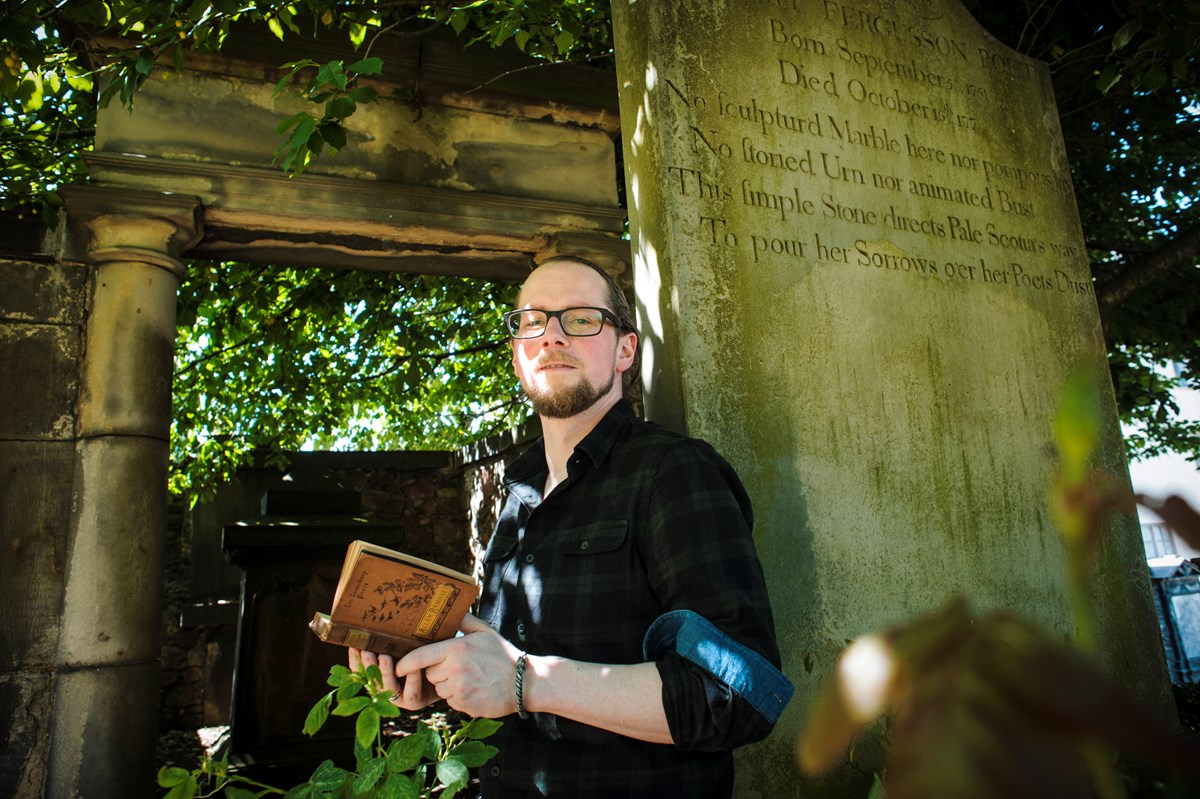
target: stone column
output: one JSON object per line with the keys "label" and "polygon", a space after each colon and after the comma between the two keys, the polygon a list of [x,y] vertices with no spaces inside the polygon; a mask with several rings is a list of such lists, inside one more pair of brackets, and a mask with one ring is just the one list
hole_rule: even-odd
{"label": "stone column", "polygon": [[87,261],[92,267],[79,394],[72,516],[68,540],[63,611],[57,658],[47,797],[147,796],[153,781],[160,684],[160,643],[168,445],[177,290],[183,269],[178,257],[200,238],[199,201],[195,198],[144,192],[78,187],[66,189],[68,222],[63,257]]}

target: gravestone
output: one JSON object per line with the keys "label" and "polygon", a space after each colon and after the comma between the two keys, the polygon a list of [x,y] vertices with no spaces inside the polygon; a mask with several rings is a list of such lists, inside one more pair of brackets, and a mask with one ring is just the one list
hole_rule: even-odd
{"label": "gravestone", "polygon": [[[966,596],[976,609],[1007,608],[1070,634],[1062,545],[1046,507],[1046,485],[1054,465],[1049,425],[1067,375],[1080,364],[1104,368],[1105,347],[1047,68],[992,40],[955,0],[768,0],[656,3],[613,1],[613,12],[631,231],[649,417],[713,442],[736,466],[756,504],[756,537],[771,589],[786,670],[799,689],[775,734],[740,757],[738,796],[799,796],[793,751],[808,704],[847,640],[941,606],[952,593]],[[1172,713],[1136,521],[1120,517],[1104,542],[1094,585],[1102,656],[1136,695],[1166,717]],[[1111,390],[1100,465],[1126,474]]]}

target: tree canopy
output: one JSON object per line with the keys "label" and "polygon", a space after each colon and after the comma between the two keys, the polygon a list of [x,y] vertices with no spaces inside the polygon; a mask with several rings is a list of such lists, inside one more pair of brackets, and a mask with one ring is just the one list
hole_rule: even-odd
{"label": "tree canopy", "polygon": [[[173,442],[174,488],[195,493],[212,486],[252,449],[285,450],[302,444],[421,448],[458,446],[525,417],[524,405],[511,401],[515,386],[493,327],[511,289],[482,281],[192,262],[181,290]],[[1122,418],[1135,432],[1126,438],[1133,457],[1174,449],[1200,459],[1200,426],[1178,420],[1169,390],[1181,381],[1200,388],[1200,188],[1200,110],[1195,53],[1200,47],[1200,5],[1162,0],[1114,0],[1108,3],[965,0],[965,5],[993,35],[1018,51],[1049,63],[1092,266]],[[86,177],[82,156],[93,138],[97,102],[133,103],[153,64],[180,60],[183,48],[215,52],[244,24],[264,24],[297,53],[289,68],[318,67],[317,77],[295,87],[310,103],[311,112],[281,122],[281,166],[293,171],[346,145],[340,122],[373,95],[354,89],[353,76],[387,68],[371,58],[371,47],[382,37],[417,35],[447,25],[464,38],[517,48],[545,62],[586,59],[599,68],[612,68],[608,0],[496,0],[468,2],[277,0],[262,3],[74,0],[10,3],[0,19],[0,208],[54,218],[60,186]],[[363,58],[354,64],[318,64],[307,59],[306,41],[333,33],[344,36]],[[1171,377],[1159,367],[1168,362],[1183,364],[1182,377]]]}

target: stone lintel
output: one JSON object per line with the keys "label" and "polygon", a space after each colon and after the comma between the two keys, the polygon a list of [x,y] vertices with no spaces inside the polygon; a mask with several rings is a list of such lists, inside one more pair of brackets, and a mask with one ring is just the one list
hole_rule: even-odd
{"label": "stone lintel", "polygon": [[545,247],[535,256],[535,262],[539,264],[550,258],[560,256],[576,256],[584,258],[607,270],[628,292],[632,292],[631,254],[628,240],[617,238],[602,240],[569,232],[563,232],[552,236]]}
{"label": "stone lintel", "polygon": [[60,259],[98,264],[119,261],[144,263],[166,269],[181,278],[180,256],[199,240],[202,230],[199,201],[196,197],[166,192],[143,191],[135,189],[90,185],[62,187],[67,219],[60,245]]}
{"label": "stone lintel", "polygon": [[[447,29],[442,28],[416,35],[384,36],[372,46],[371,54],[384,60],[383,74],[359,79],[358,85],[377,87],[382,98],[398,90],[412,92],[420,99],[414,108],[433,104],[494,113],[510,117],[553,121],[557,123],[600,129],[615,139],[620,129],[616,83],[612,71],[571,63],[552,63],[531,58],[510,45],[495,48],[483,43],[471,46]],[[184,68],[189,71],[274,83],[287,74],[282,65],[296,59],[296,40],[281,41],[263,24],[241,24],[219,53],[184,52]],[[340,58],[348,65],[360,58],[343,35],[325,35],[302,43],[304,55],[320,63]],[[125,44],[120,38],[97,36],[97,44],[118,47]],[[170,64],[170,56],[163,56],[162,65]],[[309,73],[302,72],[297,83]]]}
{"label": "stone lintel", "polygon": [[620,239],[626,215],[622,209],[518,197],[305,174],[291,178],[278,170],[96,153],[87,157],[95,181],[129,189],[185,191],[204,204],[204,236],[190,252],[203,257],[412,272],[430,272],[517,280],[526,275],[533,258],[554,246],[553,240],[570,241],[577,251],[618,254],[600,260],[628,260],[628,244]]}

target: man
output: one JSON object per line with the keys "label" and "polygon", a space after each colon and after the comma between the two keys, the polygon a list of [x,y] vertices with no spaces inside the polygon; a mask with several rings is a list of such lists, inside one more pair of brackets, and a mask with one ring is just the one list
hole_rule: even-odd
{"label": "man", "polygon": [[[624,294],[605,272],[580,258],[550,259],[531,273],[505,323],[511,342],[513,368],[542,423],[543,438],[508,466],[505,479],[510,493],[486,555],[479,618],[467,616],[460,637],[422,647],[394,663],[382,654],[377,660],[398,705],[414,710],[440,698],[469,715],[506,719],[496,741],[501,753],[482,772],[483,797],[729,797],[732,790],[732,749],[767,735],[793,690],[782,674],[762,572],[750,535],[751,509],[744,489],[727,463],[710,446],[637,419],[622,394],[636,372],[639,339]],[[375,654],[350,650],[351,665],[376,662]]]}

